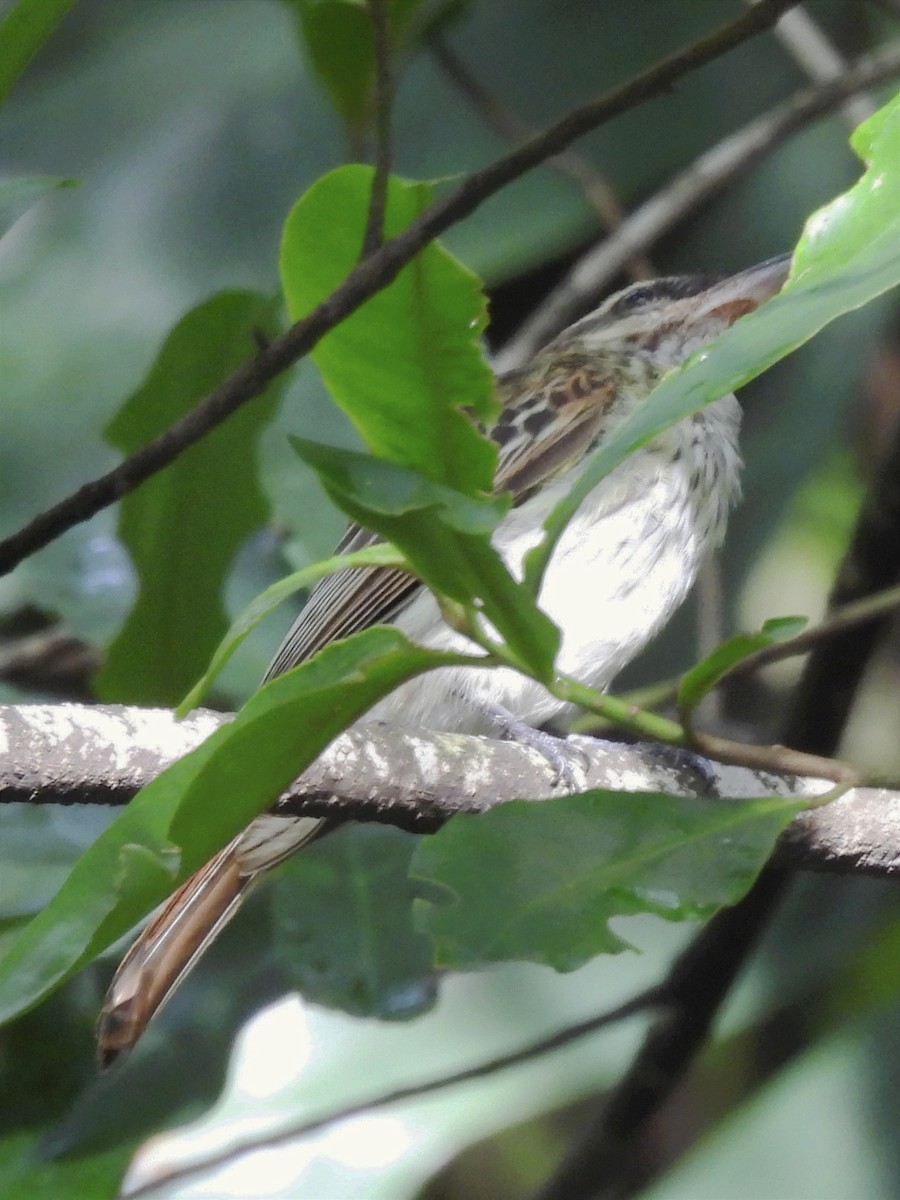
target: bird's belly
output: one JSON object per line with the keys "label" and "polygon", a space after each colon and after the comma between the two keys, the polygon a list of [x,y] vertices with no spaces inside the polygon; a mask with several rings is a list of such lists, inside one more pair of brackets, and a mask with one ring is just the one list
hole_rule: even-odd
{"label": "bird's belly", "polygon": [[[562,639],[557,661],[560,671],[603,690],[648,642],[687,596],[709,540],[720,532],[699,517],[686,480],[670,471],[649,473],[639,480],[614,473],[588,498],[562,536],[547,571],[540,599],[541,606],[561,629]],[[556,719],[566,707],[541,685],[508,668],[444,668],[407,682],[374,708],[367,718],[460,732],[491,732],[483,706],[498,704],[534,725]],[[470,644],[443,624],[431,593],[423,592],[395,622],[414,641],[440,649],[466,649]],[[511,513],[495,537],[495,543],[515,575],[520,576],[524,554],[539,538],[542,516],[525,505]],[[540,501],[545,511],[557,496],[551,495]]]}

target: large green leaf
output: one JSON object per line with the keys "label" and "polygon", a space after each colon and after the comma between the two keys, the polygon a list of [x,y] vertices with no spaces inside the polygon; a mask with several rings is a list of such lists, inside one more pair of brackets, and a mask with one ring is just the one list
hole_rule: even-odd
{"label": "large green leaf", "polygon": [[75,0],[18,0],[0,21],[0,105],[5,101],[10,91],[31,60],[68,10],[74,6]]}
{"label": "large green leaf", "polygon": [[596,791],[540,802],[512,801],[479,816],[457,815],[435,835],[421,842],[413,862],[413,876],[445,890],[446,902],[420,902],[420,926],[436,940],[436,965],[462,968],[509,960],[536,961],[563,971],[573,970],[600,953],[615,953],[629,946],[607,924],[610,918],[648,912],[672,920],[710,916],[719,906],[735,902],[748,888],[770,854],[777,836],[804,804],[784,799],[731,800],[644,793]]}
{"label": "large green leaf", "polygon": [[545,521],[546,537],[527,557],[526,578],[536,591],[558,537],[586,495],[628,455],[664,430],[727,393],[736,390],[810,339],[830,322],[900,284],[900,94],[857,130],[852,144],[871,164],[858,183],[809,219],[796,250],[790,278],[781,293],[725,331],[713,343],[664,377],[645,402],[594,456],[581,478]]}
{"label": "large green leaf", "polygon": [[292,445],[316,471],[334,501],[354,519],[399,547],[425,582],[453,600],[481,610],[504,638],[518,661],[544,680],[550,676],[559,640],[558,630],[509,572],[491,544],[490,533],[509,506],[506,498],[473,499],[405,468],[362,454],[292,438]]}
{"label": "large green leaf", "polygon": [[354,1014],[404,1020],[423,1012],[434,1000],[434,988],[430,985],[431,941],[412,926],[413,887],[408,874],[410,861],[418,841],[413,835],[383,825],[347,826],[293,858],[280,869],[274,887],[275,952],[288,977],[308,1001],[329,1005]]}
{"label": "large green leaf", "polygon": [[[228,626],[222,599],[223,585],[236,552],[247,536],[265,522],[269,507],[257,479],[256,449],[259,436],[274,413],[280,385],[276,383],[262,396],[249,403],[122,501],[118,533],[128,547],[138,573],[141,592],[125,624],[111,645],[96,684],[102,698],[149,704],[175,703],[202,672]],[[136,450],[189,410],[254,351],[254,333],[270,336],[276,331],[276,301],[255,293],[223,292],[184,315],[168,336],[144,383],[125,403],[108,427],[108,438],[126,454]]]}
{"label": "large green leaf", "polygon": [[[480,351],[479,338],[486,321],[486,306],[477,278],[435,243],[425,248],[392,282],[321,340],[312,355],[332,396],[352,419],[372,452],[471,495],[491,489],[497,449],[477,432],[463,408],[485,421],[494,411],[491,374]],[[359,260],[372,182],[372,170],[355,165],[337,169],[316,182],[295,205],[284,227],[280,262],[283,287],[292,318],[297,320],[330,294]],[[384,234],[396,235],[423,211],[432,196],[428,185],[389,180]]]}
{"label": "large green leaf", "polygon": [[460,663],[460,656],[421,650],[393,630],[376,627],[328,647],[314,659],[273,680],[254,695],[232,723],[217,731],[201,746],[171,766],[141,792],[80,859],[53,900],[31,921],[0,961],[0,1022],[24,1011],[112,942],[276,798],[342,729],[367,710],[375,700],[405,680],[432,667]]}

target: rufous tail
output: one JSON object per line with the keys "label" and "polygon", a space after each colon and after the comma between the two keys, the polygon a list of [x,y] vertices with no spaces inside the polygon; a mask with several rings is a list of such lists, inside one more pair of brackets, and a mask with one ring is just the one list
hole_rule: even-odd
{"label": "rufous tail", "polygon": [[176,890],[140,933],[114,975],[97,1026],[98,1060],[104,1069],[134,1046],[151,1020],[239,908],[241,902],[256,879],[330,828],[328,820],[266,813],[255,819],[242,833]]}
{"label": "rufous tail", "polygon": [[97,1047],[100,1066],[104,1069],[133,1047],[154,1015],[171,995],[210,943],[233,916],[256,875],[241,874],[233,843],[211,860],[172,895],[139,935],[118,968],[109,989],[97,1026]]}

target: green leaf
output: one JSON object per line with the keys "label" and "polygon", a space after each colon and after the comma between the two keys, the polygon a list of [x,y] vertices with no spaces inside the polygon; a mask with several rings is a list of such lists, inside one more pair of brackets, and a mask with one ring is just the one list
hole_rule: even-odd
{"label": "green leaf", "polygon": [[0,103],[5,101],[10,91],[29,63],[62,18],[74,6],[75,0],[18,0],[0,21]]}
{"label": "green leaf", "polygon": [[280,869],[274,885],[275,949],[280,964],[307,1001],[328,1005],[358,1015],[394,1019],[408,1019],[430,1008],[435,995],[431,979],[431,942],[412,927],[413,886],[407,873],[418,838],[399,830],[371,824],[345,827],[293,858]]}
{"label": "green leaf", "polygon": [[798,617],[771,618],[765,622],[760,632],[755,634],[737,633],[721,644],[709,655],[684,674],[680,682],[678,692],[678,703],[682,710],[694,708],[732,667],[758,650],[787,640],[799,634],[807,625],[807,617]]}
{"label": "green leaf", "polygon": [[594,791],[542,802],[512,801],[479,816],[457,815],[435,835],[422,841],[413,862],[413,876],[447,892],[447,904],[417,902],[421,927],[434,938],[439,966],[462,968],[509,960],[535,961],[569,972],[600,953],[616,953],[629,946],[606,925],[611,918],[647,912],[672,920],[707,917],[722,905],[735,902],[748,888],[767,859],[780,832],[804,804],[786,799],[731,800],[638,793]]}
{"label": "green leaf", "polygon": [[[139,574],[140,592],[128,619],[111,645],[95,685],[101,698],[148,704],[175,703],[202,672],[228,626],[222,599],[223,586],[237,549],[268,517],[268,504],[257,480],[256,448],[259,437],[275,411],[281,384],[244,406],[122,501],[119,531]],[[126,454],[135,451],[191,409],[255,350],[255,331],[271,337],[276,331],[274,299],[248,292],[223,292],[190,311],[170,332],[143,385],[128,399],[107,428],[108,438]]]}
{"label": "green leaf", "polygon": [[0,239],[4,236],[16,221],[41,198],[50,192],[58,189],[77,186],[77,181],[70,178],[37,175],[17,178],[0,185]]}
{"label": "green leaf", "polygon": [[291,437],[292,446],[314,468],[334,501],[353,519],[376,532],[401,549],[422,579],[437,591],[466,606],[477,606],[505,639],[512,653],[541,679],[550,677],[559,640],[558,630],[519,583],[514,580],[490,542],[490,533],[509,506],[507,497],[475,500],[407,469],[355,452]]}
{"label": "green leaf", "polygon": [[[489,536],[510,509],[509,495],[473,498],[412,470],[357,451],[331,446],[290,435],[289,441],[300,457],[312,465],[327,485],[354,505],[371,509],[371,513],[397,519],[422,511],[433,511],[447,527],[459,533],[477,536]],[[452,573],[447,571],[448,582],[452,582]]]}
{"label": "green leaf", "polygon": [[371,21],[364,5],[357,0],[288,0],[289,6],[296,16],[301,42],[305,45],[313,71],[353,136],[357,138],[366,132],[371,120],[375,72],[375,61]]}
{"label": "green leaf", "polygon": [[725,330],[711,345],[665,376],[648,398],[593,457],[579,481],[555,507],[545,522],[546,537],[527,555],[525,579],[536,594],[554,547],[566,524],[590,491],[631,453],[664,430],[727,393],[736,390],[810,339],[830,322],[900,284],[900,99],[899,95],[856,131],[853,146],[872,159],[868,170],[854,187],[810,218],[796,250],[790,278],[781,293]]}
{"label": "green leaf", "polygon": [[[333,398],[349,416],[372,452],[470,495],[491,491],[497,448],[479,433],[463,410],[486,422],[495,412],[492,377],[478,345],[486,320],[486,305],[477,278],[435,243],[422,250],[386,289],[378,293],[319,342],[312,355]],[[292,319],[298,320],[333,291],[358,261],[366,223],[372,179],[371,168],[353,165],[337,169],[316,182],[295,205],[285,225],[281,250],[281,278]],[[423,211],[432,196],[428,185],[389,180],[385,236],[398,234]]]}
{"label": "green leaf", "polygon": [[202,676],[179,705],[176,711],[181,718],[198,705],[205,692],[241,643],[257,624],[285,600],[299,591],[309,588],[321,578],[352,567],[405,566],[407,560],[395,547],[382,543],[350,553],[338,555],[310,565],[279,580],[253,599],[233,623],[215,651],[208,667]]}
{"label": "green leaf", "polygon": [[383,695],[411,677],[433,667],[460,664],[462,656],[421,650],[390,628],[374,628],[328,647],[307,663],[269,682],[252,697],[232,723],[218,730],[198,748],[175,763],[145,788],[82,856],[53,900],[28,924],[0,962],[0,1023],[26,1010],[126,931],[143,915],[273,801],[338,734]]}
{"label": "green leaf", "polygon": [[[816,299],[824,312],[829,313],[837,306],[844,312],[897,285],[900,275],[900,92],[891,101],[855,130],[850,143],[868,168],[854,187],[831,203],[823,207],[808,220],[796,252],[789,287],[823,291]],[[833,289],[840,288],[840,296],[832,296]]]}
{"label": "green leaf", "polygon": [[58,1200],[59,1196],[76,1197],[80,1200],[112,1200],[121,1195],[120,1184],[134,1148],[127,1145],[63,1161],[49,1160],[45,1157],[42,1135],[16,1133],[0,1142],[0,1190],[5,1200]]}
{"label": "green leaf", "polygon": [[[368,132],[374,112],[375,64],[373,29],[365,0],[285,0],[296,17],[301,42],[305,47],[314,72],[349,131],[351,142],[358,143]],[[411,21],[424,0],[388,0],[389,29],[394,47],[400,46]]]}

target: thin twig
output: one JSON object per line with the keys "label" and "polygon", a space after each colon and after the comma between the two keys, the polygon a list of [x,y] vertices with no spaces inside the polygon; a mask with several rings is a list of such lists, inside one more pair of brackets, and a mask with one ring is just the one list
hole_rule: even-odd
{"label": "thin twig", "polygon": [[232,1162],[244,1154],[280,1145],[311,1134],[328,1125],[401,1102],[419,1099],[460,1084],[478,1080],[553,1052],[607,1027],[664,1003],[665,997],[659,988],[651,987],[615,1008],[572,1025],[511,1052],[482,1062],[474,1066],[421,1083],[402,1087],[312,1119],[290,1123],[277,1132],[263,1136],[255,1135],[234,1141],[224,1150],[197,1159],[187,1166],[181,1166],[150,1182],[124,1193],[129,1200],[150,1196],[160,1187],[168,1187]]}
{"label": "thin twig", "polygon": [[694,731],[689,743],[692,748],[709,757],[724,763],[740,764],[753,770],[812,775],[840,784],[859,785],[864,777],[861,771],[851,764],[834,757],[814,754],[796,749],[789,745],[755,745],[739,742],[703,731]]}
{"label": "thin twig", "polygon": [[421,248],[473,211],[488,198],[583,135],[652,97],[666,93],[683,76],[766,30],[797,0],[762,0],[759,4],[680,52],[673,54],[592,102],[568,114],[556,124],[468,178],[447,196],[436,201],[404,230],[355,267],[327,299],[232,374],[189,413],[110,472],[86,484],[0,543],[0,576],[75,525],[96,514],[160,470],[245,403],[261,393],[273,378],[310,352],[321,337],[392,280]]}
{"label": "thin twig", "polygon": [[[840,77],[847,68],[847,60],[841,55],[821,28],[803,7],[799,7],[785,14],[775,26],[774,33],[808,77],[816,83],[824,83]],[[847,123],[852,130],[874,113],[877,105],[870,96],[860,94],[850,98],[840,106]],[[752,4],[757,0],[747,0]]]}
{"label": "thin twig", "polygon": [[[737,677],[753,673],[775,663],[808,653],[819,643],[839,636],[847,631],[890,614],[900,606],[900,586],[895,586],[832,609],[822,621],[793,637],[751,653],[730,668],[716,682],[717,689]],[[675,702],[679,690],[680,676],[656,682],[614,698],[632,711],[656,710]],[[571,726],[573,732],[596,736],[602,731],[615,727],[616,723],[612,718],[590,714],[577,719]]]}
{"label": "thin twig", "polygon": [[649,247],[716,192],[783,142],[787,137],[828,112],[848,96],[896,76],[900,70],[900,41],[895,40],[874,54],[859,60],[839,79],[803,91],[726,138],[699,157],[629,216],[616,232],[585,254],[494,359],[495,370],[505,371],[518,366],[529,359],[576,316],[590,306],[621,269],[628,257]]}
{"label": "thin twig", "polygon": [[375,162],[366,227],[361,252],[362,259],[369,256],[383,244],[387,193],[392,158],[391,133],[394,84],[393,76],[389,0],[368,0],[368,10],[372,27],[375,63]]}
{"label": "thin twig", "polygon": [[[532,136],[536,130],[478,80],[441,37],[435,37],[431,44],[434,57],[449,79],[470,102],[488,126],[510,141],[517,141]],[[627,216],[615,192],[603,176],[582,156],[572,151],[566,151],[548,158],[546,165],[576,182],[608,231],[618,228]],[[655,275],[652,263],[645,255],[633,255],[623,265],[625,270],[635,281]]]}
{"label": "thin twig", "polygon": [[900,607],[900,584],[831,610],[821,622],[782,642],[761,648],[734,665],[719,680],[717,686],[736,676],[748,674],[779,661],[807,653],[820,642],[836,637],[863,624],[883,618]]}
{"label": "thin twig", "polygon": [[576,680],[563,677],[548,687],[558,698],[577,705],[601,717],[615,720],[618,725],[644,736],[678,747],[689,747],[721,762],[745,766],[754,770],[803,775],[811,775],[841,783],[856,785],[862,782],[862,775],[857,768],[836,758],[812,755],[783,745],[758,745],[741,742],[695,729],[682,713],[682,725],[658,714],[636,710],[620,699],[600,693]]}

